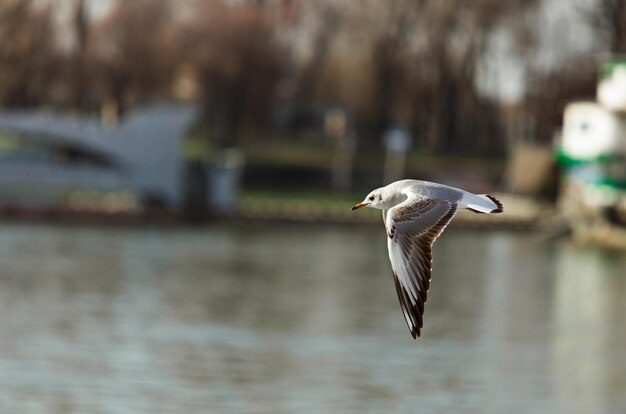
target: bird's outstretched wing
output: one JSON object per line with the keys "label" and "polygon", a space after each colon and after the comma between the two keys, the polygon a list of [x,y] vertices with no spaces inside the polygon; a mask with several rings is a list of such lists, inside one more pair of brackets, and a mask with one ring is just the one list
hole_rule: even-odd
{"label": "bird's outstretched wing", "polygon": [[457,204],[446,200],[427,198],[411,197],[402,203],[388,210],[385,221],[388,237],[388,249],[398,296],[406,321],[413,338],[419,337],[423,323],[422,317],[430,283],[432,266],[432,245],[454,216],[457,210]]}

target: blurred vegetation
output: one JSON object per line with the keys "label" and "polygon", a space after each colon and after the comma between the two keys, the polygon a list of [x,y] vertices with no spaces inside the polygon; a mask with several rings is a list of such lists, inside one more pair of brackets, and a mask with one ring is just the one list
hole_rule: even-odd
{"label": "blurred vegetation", "polygon": [[[182,76],[192,77],[197,84],[191,95],[203,103],[206,135],[220,147],[240,144],[248,137],[276,136],[275,116],[278,108],[307,108],[313,105],[341,105],[350,109],[361,148],[379,148],[382,131],[394,124],[406,125],[415,137],[414,147],[425,153],[470,154],[504,154],[510,131],[531,130],[536,141],[549,142],[562,117],[562,109],[565,101],[594,95],[597,64],[590,55],[572,53],[554,65],[543,65],[538,14],[547,0],[480,0],[469,2],[450,0],[362,0],[358,1],[324,0],[315,1],[279,0],[230,1],[224,0],[115,0],[104,16],[90,16],[87,0],[66,0],[71,16],[63,25],[55,24],[57,1],[5,0],[0,5],[0,106],[5,107],[46,107],[95,114],[108,104],[123,114],[134,106],[172,98],[177,80]],[[522,68],[527,91],[518,104],[505,104],[481,89],[478,80],[493,57],[494,41],[506,38]],[[626,50],[626,0],[601,0],[578,11],[596,35],[597,50],[622,53]]]}

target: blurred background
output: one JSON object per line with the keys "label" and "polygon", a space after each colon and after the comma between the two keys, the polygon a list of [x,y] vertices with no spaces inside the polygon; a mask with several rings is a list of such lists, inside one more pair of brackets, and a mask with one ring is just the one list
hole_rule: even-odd
{"label": "blurred background", "polygon": [[[468,2],[446,0],[2,0],[0,8],[0,413],[291,413],[295,412],[364,413],[611,413],[626,412],[626,8],[626,0],[484,0]],[[506,212],[492,216],[461,212],[434,248],[434,272],[421,340],[412,341],[396,299],[379,212],[349,210],[371,190],[400,178],[425,179],[499,197]]]}

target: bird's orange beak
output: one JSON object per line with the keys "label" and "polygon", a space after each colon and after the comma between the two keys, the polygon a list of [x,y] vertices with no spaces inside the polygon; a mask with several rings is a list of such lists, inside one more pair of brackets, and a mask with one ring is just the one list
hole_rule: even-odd
{"label": "bird's orange beak", "polygon": [[365,203],[359,203],[354,206],[353,206],[351,210],[355,210],[366,206],[368,205]]}

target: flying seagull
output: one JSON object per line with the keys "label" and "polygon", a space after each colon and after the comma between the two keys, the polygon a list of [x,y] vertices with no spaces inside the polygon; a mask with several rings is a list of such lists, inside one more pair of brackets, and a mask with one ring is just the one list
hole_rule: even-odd
{"label": "flying seagull", "polygon": [[423,313],[431,278],[432,264],[432,245],[455,215],[459,207],[478,213],[501,213],[503,209],[502,204],[493,196],[486,194],[477,195],[460,189],[436,183],[409,179],[398,181],[370,192],[362,202],[355,205],[352,210],[364,207],[381,209],[388,238],[388,251],[393,272],[394,280],[401,307],[409,329],[414,339],[420,336],[423,320]]}

